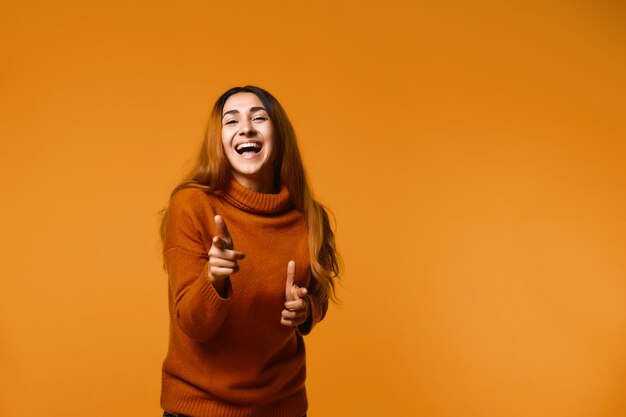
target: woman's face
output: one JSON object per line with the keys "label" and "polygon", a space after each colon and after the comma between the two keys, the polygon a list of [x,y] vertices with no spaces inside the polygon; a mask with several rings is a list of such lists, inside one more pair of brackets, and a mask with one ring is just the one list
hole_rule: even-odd
{"label": "woman's face", "polygon": [[225,103],[222,114],[222,142],[225,154],[230,164],[234,176],[248,187],[263,190],[273,186],[273,159],[274,133],[273,126],[267,111],[258,96],[252,93],[242,92],[230,96]]}

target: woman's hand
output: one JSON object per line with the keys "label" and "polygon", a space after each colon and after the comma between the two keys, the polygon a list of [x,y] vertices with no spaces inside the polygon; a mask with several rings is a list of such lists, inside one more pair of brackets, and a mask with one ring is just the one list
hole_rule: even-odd
{"label": "woman's hand", "polygon": [[286,298],[285,307],[281,314],[281,324],[292,327],[297,326],[305,322],[309,313],[309,303],[306,297],[307,289],[294,284],[295,270],[295,261],[289,261],[287,271],[287,277],[285,293]]}
{"label": "woman's hand", "polygon": [[209,279],[218,292],[223,296],[227,296],[226,280],[229,276],[237,272],[239,268],[237,261],[245,257],[244,253],[233,250],[233,242],[225,223],[221,216],[216,215],[214,219],[218,234],[213,238],[211,247],[209,251],[208,274]]}

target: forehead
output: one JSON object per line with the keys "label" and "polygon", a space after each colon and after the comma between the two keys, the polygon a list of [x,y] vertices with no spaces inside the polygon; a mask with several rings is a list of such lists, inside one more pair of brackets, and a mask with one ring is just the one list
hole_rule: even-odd
{"label": "forehead", "polygon": [[245,92],[240,92],[242,93],[237,93],[229,97],[225,102],[223,111],[226,112],[230,110],[241,110],[239,111],[247,110],[251,107],[263,107],[262,103],[258,96],[253,93]]}

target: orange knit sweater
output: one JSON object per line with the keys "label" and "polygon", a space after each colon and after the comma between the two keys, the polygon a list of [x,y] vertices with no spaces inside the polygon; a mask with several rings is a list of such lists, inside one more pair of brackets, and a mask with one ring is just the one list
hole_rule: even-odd
{"label": "orange knit sweater", "polygon": [[[285,289],[288,260],[296,261],[295,284],[309,288],[311,281],[306,221],[303,214],[292,207],[288,190],[283,186],[278,194],[263,194],[247,189],[232,179],[224,190],[213,193],[191,188],[182,189],[171,199],[166,225],[164,255],[169,277],[170,340],[168,352],[163,364],[161,406],[165,411],[197,417],[302,417],[308,408],[305,387],[305,348],[302,336],[324,317],[328,303],[328,299],[318,299],[309,291],[310,318],[298,328],[282,326],[280,319],[285,300]],[[216,231],[214,220],[216,213],[222,216],[233,239],[235,250],[244,252],[247,256],[238,262],[241,269],[230,277],[231,293],[226,300],[218,294],[208,279],[208,251]]]}

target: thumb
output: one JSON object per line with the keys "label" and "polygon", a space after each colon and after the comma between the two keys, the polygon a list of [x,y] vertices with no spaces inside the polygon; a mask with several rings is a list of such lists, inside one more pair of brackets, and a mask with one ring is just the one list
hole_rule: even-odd
{"label": "thumb", "polygon": [[295,272],[295,261],[292,260],[288,262],[287,271],[287,276],[285,293],[287,301],[293,301],[298,299],[297,295],[293,293],[292,288],[294,284]]}

